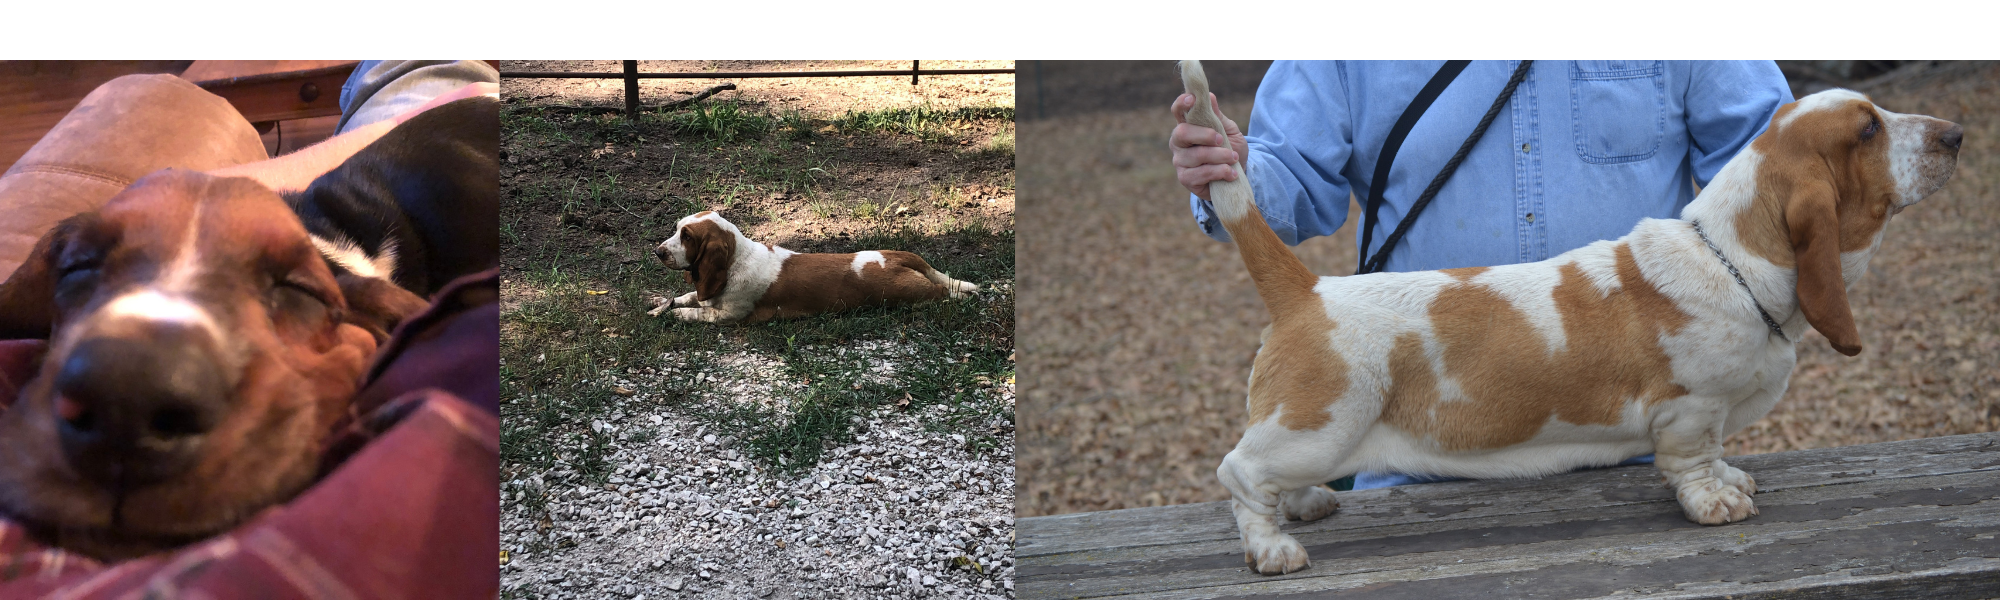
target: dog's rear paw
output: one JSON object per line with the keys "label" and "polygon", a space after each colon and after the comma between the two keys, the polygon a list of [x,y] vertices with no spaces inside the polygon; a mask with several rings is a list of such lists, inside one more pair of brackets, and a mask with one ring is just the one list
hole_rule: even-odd
{"label": "dog's rear paw", "polygon": [[1691,521],[1706,525],[1719,525],[1742,520],[1759,513],[1750,496],[1735,486],[1711,479],[1703,485],[1682,487],[1677,495],[1686,516]]}
{"label": "dog's rear paw", "polygon": [[1323,486],[1316,485],[1286,492],[1282,496],[1280,505],[1285,515],[1291,520],[1308,521],[1318,520],[1333,514],[1340,506],[1333,491]]}
{"label": "dog's rear paw", "polygon": [[1290,536],[1281,534],[1276,536],[1267,538],[1260,544],[1247,544],[1245,555],[1246,563],[1253,571],[1267,575],[1285,574],[1302,570],[1311,565],[1305,548]]}
{"label": "dog's rear paw", "polygon": [[1735,488],[1747,496],[1754,496],[1756,492],[1756,484],[1753,478],[1742,470],[1729,465],[1717,459],[1716,464],[1718,477],[1722,482]]}

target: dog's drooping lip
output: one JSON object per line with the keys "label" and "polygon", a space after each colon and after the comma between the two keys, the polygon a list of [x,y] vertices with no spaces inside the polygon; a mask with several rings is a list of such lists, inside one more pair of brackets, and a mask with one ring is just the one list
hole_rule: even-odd
{"label": "dog's drooping lip", "polygon": [[[48,251],[25,265],[8,286],[21,285],[39,275],[54,280],[51,270],[67,251],[101,254],[88,276],[64,277],[53,295],[50,346],[36,377],[0,417],[0,510],[61,547],[105,558],[125,558],[179,545],[226,530],[303,490],[318,475],[321,439],[352,397],[377,340],[368,331],[342,320],[345,305],[331,274],[295,216],[277,195],[247,179],[222,179],[185,171],[165,171],[143,178],[95,212],[64,221],[44,242]],[[144,484],[133,481],[121,458],[99,466],[97,481],[85,476],[63,447],[62,417],[77,410],[56,383],[70,353],[87,339],[150,339],[151,314],[103,314],[114,299],[148,288],[181,299],[216,322],[212,359],[226,376],[219,404],[226,412],[200,435],[189,464]],[[288,280],[320,294],[296,292]]]}

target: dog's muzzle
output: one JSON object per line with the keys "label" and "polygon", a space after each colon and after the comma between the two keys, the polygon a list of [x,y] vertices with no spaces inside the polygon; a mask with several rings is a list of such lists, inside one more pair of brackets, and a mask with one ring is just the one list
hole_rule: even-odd
{"label": "dog's muzzle", "polygon": [[692,265],[684,266],[675,266],[671,251],[670,251],[663,245],[655,248],[654,254],[659,262],[664,266],[672,270],[686,271],[691,269]]}

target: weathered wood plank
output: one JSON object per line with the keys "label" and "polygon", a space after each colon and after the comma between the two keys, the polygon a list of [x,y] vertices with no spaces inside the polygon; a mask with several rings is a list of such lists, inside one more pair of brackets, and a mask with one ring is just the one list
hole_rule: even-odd
{"label": "weathered wood plank", "polygon": [[1154,598],[1258,597],[1303,594],[1450,598],[1472,595],[1574,598],[1641,592],[1661,597],[1784,594],[1806,597],[1862,591],[1883,596],[1919,589],[1930,597],[2000,597],[2000,433],[1975,435],[1736,458],[1733,463],[1759,477],[1759,515],[1739,524],[1708,528],[1687,521],[1651,466],[1599,470],[1532,480],[1459,482],[1343,493],[1343,512],[1317,522],[1286,527],[1312,552],[1313,568],[1282,577],[1257,576],[1243,568],[1240,546],[1226,502],[1022,519],[1017,553],[1021,598],[1132,596]]}

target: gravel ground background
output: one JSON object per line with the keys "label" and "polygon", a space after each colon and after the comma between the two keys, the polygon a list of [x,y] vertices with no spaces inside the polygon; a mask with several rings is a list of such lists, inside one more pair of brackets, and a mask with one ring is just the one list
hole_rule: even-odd
{"label": "gravel ground background", "polygon": [[[1020,122],[1019,346],[1022,350],[1017,515],[1031,516],[1227,499],[1212,470],[1241,434],[1245,379],[1266,315],[1233,248],[1205,238],[1188,217],[1184,191],[1176,184],[1164,141],[1174,122],[1165,108],[1178,90],[1169,64],[1052,65],[1025,64],[1024,77],[1042,84],[1023,90],[1024,117],[1046,117]],[[2000,344],[2000,202],[1995,201],[2000,179],[2000,70],[1990,63],[1914,64],[1855,86],[1890,110],[1931,115],[1961,123],[1967,131],[1957,176],[1944,190],[1896,218],[1870,270],[1849,297],[1866,346],[1858,358],[1841,357],[1813,332],[1802,343],[1790,390],[1772,413],[1726,442],[1730,454],[1759,453],[2000,430],[2000,386],[1994,368]],[[1329,276],[1353,272],[1352,220],[1338,235],[1308,241],[1295,251],[1317,273]],[[1121,78],[1158,82],[1151,102],[1119,104],[1070,99],[1067,94],[1137,92],[1102,90],[1089,82]],[[1249,90],[1217,87],[1222,106],[1241,122],[1248,121]],[[1033,106],[1076,109],[1042,112]]]}
{"label": "gravel ground background", "polygon": [[[503,588],[508,595],[559,598],[889,598],[1012,596],[1012,422],[997,417],[984,424],[1000,443],[985,452],[968,446],[967,436],[926,427],[948,409],[934,404],[924,415],[883,407],[858,420],[860,433],[807,472],[776,476],[738,450],[738,441],[690,414],[699,406],[663,407],[654,401],[674,368],[651,374],[605,373],[605,384],[636,392],[628,401],[588,426],[617,440],[609,461],[620,466],[602,487],[576,484],[579,474],[567,466],[502,483],[506,500],[516,503],[539,497],[541,510],[506,510],[501,519],[503,546],[517,549],[503,569]],[[740,352],[701,367],[719,402],[771,402],[781,367],[765,357]],[[870,354],[871,373],[894,369],[895,352],[869,343],[851,350]],[[1003,384],[986,400],[1010,411],[1014,400],[1012,386]]]}

